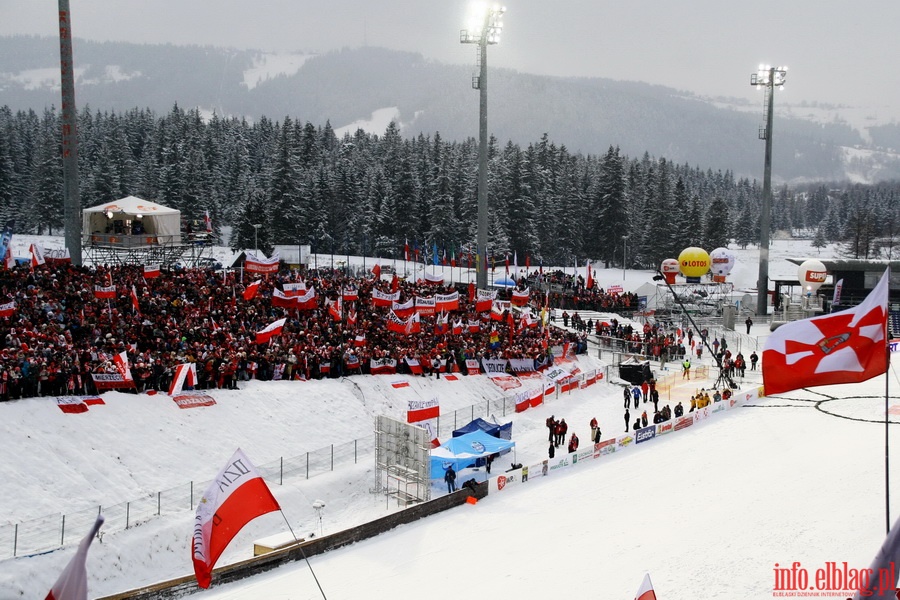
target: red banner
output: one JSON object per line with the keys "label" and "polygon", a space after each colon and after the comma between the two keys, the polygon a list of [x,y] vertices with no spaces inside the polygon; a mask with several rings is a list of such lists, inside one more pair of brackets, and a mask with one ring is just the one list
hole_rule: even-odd
{"label": "red banner", "polygon": [[203,393],[185,393],[174,396],[173,400],[180,409],[185,409],[206,406],[211,406],[216,404],[215,400],[210,396]]}

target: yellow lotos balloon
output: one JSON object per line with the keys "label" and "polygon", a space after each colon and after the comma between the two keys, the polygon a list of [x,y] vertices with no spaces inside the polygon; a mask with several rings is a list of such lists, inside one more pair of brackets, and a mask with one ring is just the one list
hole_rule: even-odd
{"label": "yellow lotos balloon", "polygon": [[701,248],[695,247],[690,247],[683,250],[679,255],[678,261],[681,273],[686,277],[693,278],[698,278],[703,276],[709,271],[711,262],[709,254]]}

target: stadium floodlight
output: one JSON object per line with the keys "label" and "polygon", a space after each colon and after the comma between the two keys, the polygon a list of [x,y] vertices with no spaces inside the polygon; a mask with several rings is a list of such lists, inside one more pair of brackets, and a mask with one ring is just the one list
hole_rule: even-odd
{"label": "stadium floodlight", "polygon": [[477,4],[472,7],[473,25],[468,29],[460,30],[460,43],[478,45],[477,60],[480,73],[472,78],[472,87],[480,92],[478,185],[476,253],[478,257],[476,265],[476,281],[478,288],[487,289],[487,240],[488,218],[487,179],[487,147],[488,143],[487,122],[487,46],[499,43],[503,24],[501,19],[507,8],[497,5],[489,6],[482,4]]}
{"label": "stadium floodlight", "polygon": [[768,259],[772,201],[771,178],[772,140],[774,93],[775,88],[783,89],[786,80],[787,66],[773,67],[766,65],[760,65],[756,73],[751,74],[750,81],[751,86],[765,90],[764,112],[765,126],[759,128],[758,137],[766,141],[765,152],[763,192],[762,203],[760,209],[760,237],[759,270],[757,285],[757,314],[764,317],[768,314]]}

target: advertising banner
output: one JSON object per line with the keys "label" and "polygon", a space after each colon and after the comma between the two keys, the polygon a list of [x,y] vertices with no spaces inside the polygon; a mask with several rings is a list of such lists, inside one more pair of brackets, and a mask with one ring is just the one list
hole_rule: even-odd
{"label": "advertising banner", "polygon": [[91,375],[97,389],[101,391],[113,389],[134,388],[135,384],[133,380],[127,380],[119,373],[95,373]]}

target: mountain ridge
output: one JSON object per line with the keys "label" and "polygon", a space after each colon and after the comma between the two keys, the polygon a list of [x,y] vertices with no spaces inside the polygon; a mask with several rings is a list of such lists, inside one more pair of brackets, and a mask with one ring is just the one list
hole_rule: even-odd
{"label": "mountain ridge", "polygon": [[[474,66],[450,65],[409,52],[370,47],[339,50],[322,54],[296,53],[290,69],[264,71],[268,53],[203,46],[148,45],[75,40],[76,100],[80,108],[121,112],[142,106],[163,114],[174,105],[195,107],[224,116],[279,119],[285,117],[340,127],[368,120],[375,111],[393,106],[404,137],[440,133],[443,139],[460,140],[478,137],[478,94],[470,87]],[[528,145],[546,133],[554,143],[585,154],[600,154],[615,145],[631,156],[663,156],[672,162],[734,172],[738,176],[758,178],[762,170],[763,146],[757,136],[763,112],[724,97],[705,98],[661,85],[596,78],[533,75],[503,68],[489,69],[489,128],[498,141]],[[794,107],[777,107],[774,131],[773,179],[778,182],[849,180],[866,183],[900,178],[900,125],[876,125],[862,132],[845,122],[820,122],[788,115]],[[30,36],[0,37],[0,86],[5,104],[13,110],[41,110],[58,104],[58,47],[55,39]],[[246,83],[249,71],[256,79],[253,85]]]}

